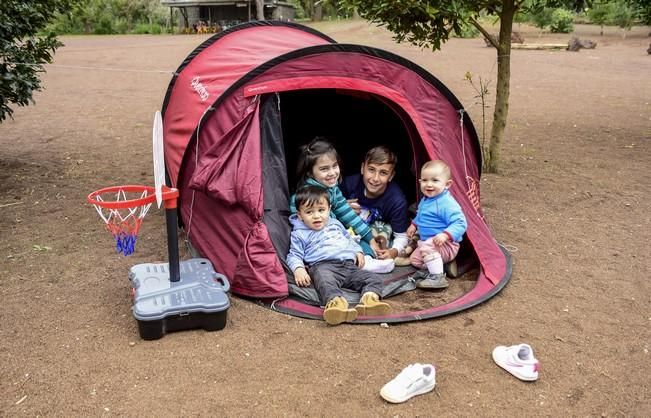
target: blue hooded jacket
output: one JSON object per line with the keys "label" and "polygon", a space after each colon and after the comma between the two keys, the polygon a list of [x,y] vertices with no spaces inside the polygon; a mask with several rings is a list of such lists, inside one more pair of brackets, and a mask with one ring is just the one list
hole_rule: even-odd
{"label": "blue hooded jacket", "polygon": [[362,248],[352,239],[342,224],[337,220],[333,218],[328,218],[328,222],[324,228],[318,231],[308,228],[295,214],[288,217],[293,227],[289,252],[287,256],[287,264],[293,273],[297,268],[323,261],[330,260],[356,260],[356,254],[363,252]]}
{"label": "blue hooded jacket", "polygon": [[441,193],[433,197],[423,197],[419,204],[416,217],[413,222],[417,227],[420,235],[420,240],[426,240],[442,232],[447,232],[454,242],[460,242],[467,228],[467,221],[460,206],[447,189]]}

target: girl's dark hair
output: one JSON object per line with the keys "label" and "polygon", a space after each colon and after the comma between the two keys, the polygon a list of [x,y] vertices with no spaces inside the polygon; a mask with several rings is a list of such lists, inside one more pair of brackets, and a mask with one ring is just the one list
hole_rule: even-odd
{"label": "girl's dark hair", "polygon": [[298,211],[303,205],[310,207],[318,202],[322,199],[325,199],[329,207],[330,205],[329,195],[326,188],[318,186],[313,185],[310,185],[299,188],[295,196],[295,206]]}
{"label": "girl's dark hair", "polygon": [[299,188],[305,184],[308,178],[311,178],[312,170],[318,158],[327,154],[332,154],[341,167],[341,160],[336,150],[330,141],[325,138],[326,137],[317,136],[308,143],[303,145],[299,148],[299,152],[297,160],[297,168],[296,172],[298,180],[298,186]]}

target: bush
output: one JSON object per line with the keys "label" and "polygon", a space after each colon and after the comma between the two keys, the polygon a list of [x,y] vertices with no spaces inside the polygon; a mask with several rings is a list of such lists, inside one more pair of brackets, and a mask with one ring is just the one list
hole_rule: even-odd
{"label": "bush", "polygon": [[126,34],[128,31],[128,23],[125,19],[121,18],[116,18],[118,19],[113,19],[112,23],[114,31],[114,33],[121,34]]}
{"label": "bush", "polygon": [[113,28],[113,22],[110,16],[103,15],[105,16],[101,16],[99,20],[93,28],[93,34],[114,34],[115,32]]}
{"label": "bush", "polygon": [[635,17],[634,12],[630,6],[623,0],[619,0],[614,3],[611,15],[610,16],[610,22],[616,25],[625,30],[630,30],[634,23]]}
{"label": "bush", "polygon": [[542,30],[548,26],[552,23],[552,17],[553,9],[549,8],[542,8],[530,11],[529,16],[528,16],[530,20],[534,25]]}
{"label": "bush", "polygon": [[587,13],[589,19],[591,23],[599,25],[603,25],[609,22],[612,11],[612,3],[594,3],[592,8],[589,9]]}
{"label": "bush", "polygon": [[163,31],[163,29],[160,24],[159,24],[138,23],[133,30],[132,33],[137,34],[161,34]]}
{"label": "bush", "polygon": [[573,20],[574,16],[572,12],[563,8],[559,8],[554,10],[551,14],[551,19],[550,28],[551,32],[556,33],[571,33],[574,29]]}
{"label": "bush", "polygon": [[591,23],[599,25],[601,26],[600,34],[603,35],[603,26],[608,23],[611,19],[612,9],[612,3],[600,3],[594,3],[592,8],[588,10],[587,14],[589,19]]}

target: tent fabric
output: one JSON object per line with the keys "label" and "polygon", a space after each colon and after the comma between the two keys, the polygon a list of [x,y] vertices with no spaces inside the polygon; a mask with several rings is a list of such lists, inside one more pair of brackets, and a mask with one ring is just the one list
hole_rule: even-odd
{"label": "tent fabric", "polygon": [[[429,159],[441,159],[449,163],[455,182],[451,192],[460,204],[469,222],[464,245],[471,249],[480,266],[474,290],[449,304],[409,316],[413,318],[456,311],[465,306],[472,306],[502,288],[510,278],[510,256],[500,248],[489,230],[479,205],[480,149],[475,129],[460,103],[442,83],[422,68],[394,54],[368,47],[340,44],[310,29],[277,22],[268,22],[264,25],[243,25],[204,43],[185,60],[168,89],[164,109],[164,135],[166,168],[170,182],[180,189],[179,214],[193,246],[231,280],[233,294],[275,301],[274,306],[292,310],[301,303],[286,298],[289,293],[284,257],[287,243],[281,238],[287,234],[288,158],[284,142],[299,140],[285,137],[286,125],[294,122],[282,117],[284,94],[296,91],[339,91],[374,99],[391,109],[404,124],[403,141],[409,142],[413,182],[418,168]],[[337,124],[332,120],[324,120],[323,124]]]}
{"label": "tent fabric", "polygon": [[231,28],[215,35],[194,50],[176,71],[168,89],[163,107],[163,120],[165,144],[166,168],[173,186],[175,186],[182,157],[192,134],[206,109],[231,85],[252,69],[274,57],[296,49],[312,45],[334,42],[330,37],[302,26],[286,23],[261,21],[249,23]]}

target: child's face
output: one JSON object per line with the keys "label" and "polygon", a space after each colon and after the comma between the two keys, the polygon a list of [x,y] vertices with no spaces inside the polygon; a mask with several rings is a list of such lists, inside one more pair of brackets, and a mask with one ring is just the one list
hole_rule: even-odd
{"label": "child's face", "polygon": [[423,195],[427,197],[433,197],[438,195],[451,185],[452,181],[442,167],[435,166],[426,168],[421,171],[420,185],[420,189]]}
{"label": "child's face", "polygon": [[309,228],[317,231],[322,229],[326,226],[329,219],[330,211],[330,205],[328,200],[323,196],[321,199],[309,206],[304,203],[297,211],[297,217]]}
{"label": "child's face", "polygon": [[371,198],[376,198],[380,196],[385,192],[389,182],[391,181],[394,176],[394,165],[389,163],[381,163],[383,164],[364,162],[362,165],[361,172],[366,193],[366,197]]}
{"label": "child's face", "polygon": [[321,184],[327,187],[331,187],[337,185],[340,174],[340,170],[339,165],[334,155],[330,154],[325,154],[319,157],[318,157],[312,169],[312,178]]}

